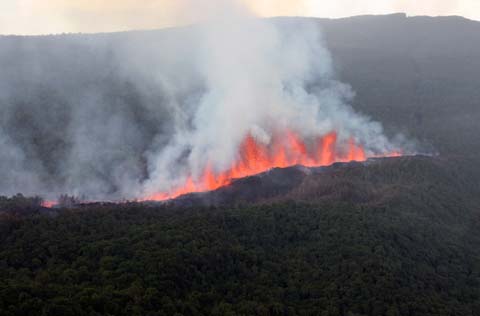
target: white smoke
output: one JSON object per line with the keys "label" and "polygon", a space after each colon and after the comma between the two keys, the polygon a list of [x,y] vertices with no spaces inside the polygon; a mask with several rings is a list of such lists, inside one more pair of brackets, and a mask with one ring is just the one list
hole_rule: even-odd
{"label": "white smoke", "polygon": [[221,3],[213,12],[211,19],[201,27],[200,36],[201,54],[199,60],[200,71],[206,83],[206,90],[192,114],[192,124],[174,134],[169,145],[150,156],[151,178],[146,184],[147,193],[171,189],[172,183],[183,181],[188,174],[198,178],[208,163],[219,171],[227,169],[237,159],[239,144],[249,133],[268,143],[274,131],[290,129],[297,131],[304,137],[321,136],[336,130],[341,141],[353,137],[372,154],[391,152],[394,148],[383,134],[381,125],[355,113],[347,103],[353,95],[349,87],[334,79],[332,60],[315,23],[297,23],[293,20],[282,24],[273,20],[257,19],[235,1],[216,1]]}
{"label": "white smoke", "polygon": [[204,22],[192,27],[151,32],[87,36],[63,36],[40,38],[0,38],[0,176],[0,194],[40,194],[47,198],[54,198],[63,193],[94,199],[142,198],[148,195],[169,190],[183,184],[187,176],[198,177],[208,164],[218,171],[228,168],[237,157],[240,143],[248,133],[267,144],[276,130],[292,129],[307,138],[337,131],[340,144],[352,137],[371,154],[381,154],[397,149],[384,135],[380,124],[354,112],[348,104],[354,95],[350,87],[336,80],[332,60],[317,25],[313,20],[299,19],[276,20],[255,18],[238,0],[190,1],[188,9],[200,11]]}

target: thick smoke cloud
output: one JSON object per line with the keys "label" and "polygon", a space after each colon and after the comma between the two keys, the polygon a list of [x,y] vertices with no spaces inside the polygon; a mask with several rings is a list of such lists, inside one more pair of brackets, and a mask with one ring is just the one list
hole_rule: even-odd
{"label": "thick smoke cloud", "polygon": [[249,132],[267,144],[277,129],[293,129],[305,137],[318,136],[336,130],[341,141],[352,137],[371,154],[381,154],[396,149],[383,134],[381,125],[355,113],[348,104],[354,94],[348,86],[335,80],[331,57],[314,22],[295,20],[258,20],[236,1],[217,1],[209,13],[212,19],[200,26],[154,32],[88,36],[63,36],[39,38],[0,38],[0,102],[0,194],[24,193],[37,194],[52,198],[61,193],[69,193],[91,199],[141,198],[157,192],[167,190],[183,182],[188,175],[198,176],[208,163],[216,170],[226,169],[237,156],[239,143]]}
{"label": "thick smoke cloud", "polygon": [[[268,20],[255,19],[237,3],[222,2],[223,6],[214,13],[215,18],[200,29],[201,44],[200,70],[205,79],[206,91],[201,97],[192,117],[192,125],[174,135],[171,142],[150,160],[152,178],[147,184],[148,193],[170,189],[173,179],[179,180],[181,185],[187,176],[200,177],[206,166],[211,166],[219,172],[227,169],[237,159],[238,149],[243,139],[249,134],[253,134],[267,145],[277,130],[294,130],[306,138],[326,134],[334,130],[338,132],[340,141],[346,143],[353,137],[366,148],[370,154],[390,152],[394,149],[384,136],[380,125],[354,113],[345,103],[352,95],[350,89],[334,79],[331,58],[324,46],[317,28],[309,23],[299,24],[292,21],[281,24]],[[185,170],[179,169],[178,164],[182,159]]]}

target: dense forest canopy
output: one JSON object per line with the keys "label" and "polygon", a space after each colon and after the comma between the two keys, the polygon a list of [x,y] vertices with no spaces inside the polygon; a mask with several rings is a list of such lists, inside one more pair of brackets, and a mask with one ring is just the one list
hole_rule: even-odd
{"label": "dense forest canopy", "polygon": [[[343,164],[321,169],[320,173],[303,173],[297,170],[279,170],[233,184],[229,191],[213,193],[204,199],[205,207],[195,197],[171,204],[110,204],[100,203],[59,210],[47,216],[41,213],[0,221],[0,315],[333,315],[480,315],[480,234],[477,228],[480,223],[478,178],[471,178],[480,169],[471,169],[471,161],[418,157],[383,160],[367,164]],[[298,175],[279,187],[278,172]],[[247,184],[251,192],[245,194],[242,189]],[[224,203],[215,206],[212,201]]]}

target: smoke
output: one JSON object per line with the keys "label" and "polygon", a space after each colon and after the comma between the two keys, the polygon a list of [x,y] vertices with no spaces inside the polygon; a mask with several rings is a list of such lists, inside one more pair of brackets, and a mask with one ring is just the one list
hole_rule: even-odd
{"label": "smoke", "polygon": [[[191,175],[195,178],[199,178],[207,166],[213,166],[218,172],[227,169],[237,158],[239,145],[248,134],[252,134],[267,144],[276,131],[291,129],[299,132],[306,138],[326,134],[334,130],[338,132],[340,139],[345,141],[353,137],[368,150],[370,154],[389,152],[394,148],[383,135],[382,127],[355,113],[346,103],[353,95],[349,87],[335,80],[332,68],[332,60],[315,25],[308,23],[298,24],[294,20],[281,24],[271,20],[256,19],[236,2],[222,2],[223,6],[216,6],[215,18],[201,28],[201,46],[200,65],[206,84],[206,91],[201,97],[192,117],[191,125],[173,135],[172,141],[158,152],[153,154],[150,161],[152,179],[145,184],[149,194],[159,190],[169,190],[173,179],[181,182]],[[183,162],[179,168],[179,161]]]}
{"label": "smoke", "polygon": [[91,199],[139,198],[180,185],[189,176],[198,177],[207,166],[219,171],[228,168],[237,157],[240,144],[249,133],[267,145],[278,130],[292,129],[305,138],[324,135],[335,130],[341,143],[352,138],[364,147],[369,155],[379,155],[398,149],[384,135],[380,124],[354,112],[348,104],[354,95],[350,87],[336,80],[330,55],[315,23],[307,20],[259,20],[237,0],[203,1],[202,15],[210,18],[199,26],[155,32],[89,36],[67,36],[40,38],[0,38],[0,108],[0,194],[24,193],[55,197],[64,192]]}

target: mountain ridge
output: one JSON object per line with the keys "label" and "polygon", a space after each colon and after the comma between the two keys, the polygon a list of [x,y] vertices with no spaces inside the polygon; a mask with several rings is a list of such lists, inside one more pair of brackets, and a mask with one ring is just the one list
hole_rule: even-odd
{"label": "mountain ridge", "polygon": [[[291,16],[258,17],[261,19],[275,20],[290,19],[299,19],[310,20],[318,22],[373,22],[397,21],[412,20],[427,20],[456,21],[480,23],[479,20],[470,19],[459,15],[441,15],[437,16],[423,15],[408,15],[407,13],[399,12],[398,13],[378,14],[370,14],[356,15],[344,17],[332,18],[323,17]],[[56,33],[36,35],[0,34],[0,39],[5,38],[37,38],[54,37],[77,36],[100,36],[147,32],[159,32],[173,30],[177,29],[194,28],[202,24],[187,24],[189,25],[175,26],[170,26],[162,28],[140,29],[125,30],[119,31],[97,32],[85,32]]]}

